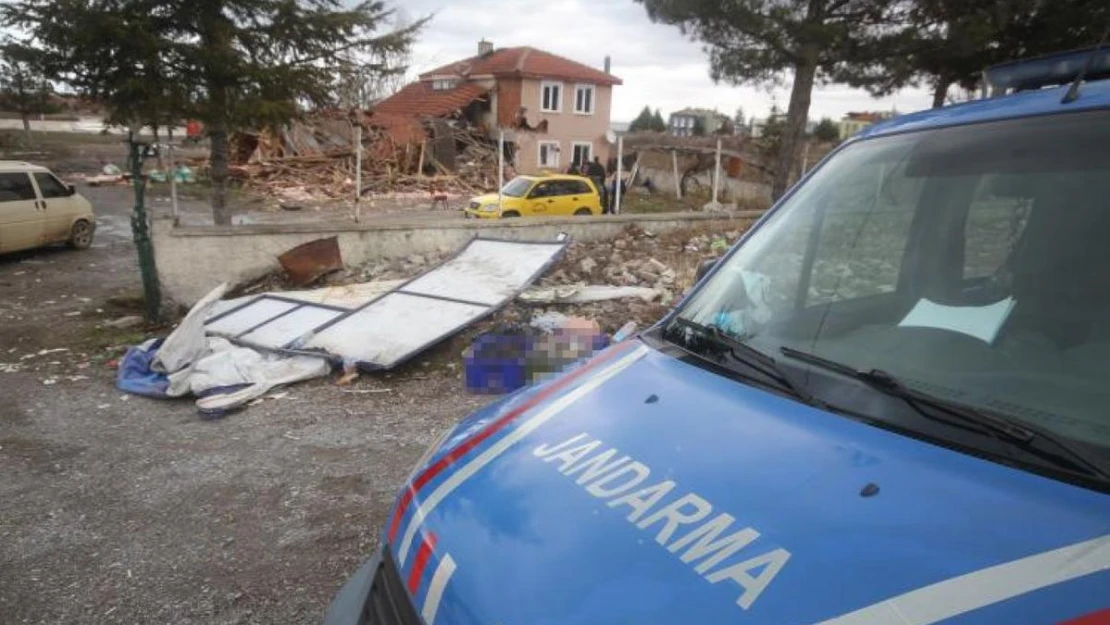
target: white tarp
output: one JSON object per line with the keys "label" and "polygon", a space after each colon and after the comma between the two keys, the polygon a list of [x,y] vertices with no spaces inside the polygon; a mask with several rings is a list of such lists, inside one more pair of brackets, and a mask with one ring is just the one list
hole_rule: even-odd
{"label": "white tarp", "polygon": [[250,347],[273,351],[326,354],[335,359],[373,369],[388,369],[500,307],[539,277],[566,246],[566,241],[527,242],[474,238],[453,257],[434,268],[383,293],[381,283],[366,283],[355,288],[334,287],[317,296],[313,292],[266,294],[222,305],[207,321],[207,332]]}
{"label": "white tarp", "polygon": [[151,369],[170,374],[182,370],[202,356],[205,351],[205,320],[210,309],[215,306],[226,292],[228,287],[227,283],[222,283],[207,294],[193,306],[178,326],[166,339],[160,347],[151,364]]}

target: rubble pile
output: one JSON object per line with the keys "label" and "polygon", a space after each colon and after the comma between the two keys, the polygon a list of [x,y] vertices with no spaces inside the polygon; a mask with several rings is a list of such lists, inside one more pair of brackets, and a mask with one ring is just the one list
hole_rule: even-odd
{"label": "rubble pile", "polygon": [[[587,285],[606,285],[618,287],[641,287],[647,297],[626,297],[585,303],[537,302],[515,299],[496,314],[474,326],[471,332],[478,333],[498,326],[519,324],[526,325],[536,318],[554,312],[569,316],[591,319],[606,333],[612,334],[631,320],[641,329],[657,321],[683,292],[693,284],[697,268],[703,260],[721,256],[743,233],[751,222],[737,221],[734,229],[720,230],[704,226],[656,234],[631,224],[610,240],[589,242],[572,241],[561,258],[533,284],[533,288],[539,290]],[[406,257],[351,267],[327,275],[316,284],[317,288],[410,279],[446,260],[453,252],[443,251],[438,253],[412,254]],[[279,271],[236,290],[235,295],[247,295],[270,291],[285,291],[297,288]]]}
{"label": "rubble pile", "polygon": [[[594,319],[605,332],[612,333],[629,321],[634,321],[642,328],[659,319],[674,300],[693,283],[696,270],[703,260],[719,256],[733,244],[747,228],[747,222],[738,222],[735,229],[720,232],[705,228],[694,228],[656,234],[632,224],[611,240],[590,242],[572,241],[561,259],[535,283],[537,288],[579,285],[607,285],[649,287],[657,292],[650,301],[639,298],[627,298],[585,303],[537,304],[516,300],[491,319],[489,323],[527,323],[535,317],[553,310],[569,315]],[[328,277],[327,285],[339,285],[367,281],[392,280],[410,278],[444,260],[448,253],[418,255],[352,268]]]}
{"label": "rubble pile", "polygon": [[[368,114],[321,113],[295,122],[278,131],[240,132],[232,136],[230,173],[252,192],[293,202],[352,198],[355,192],[357,160],[355,147],[361,126],[362,158],[361,195],[404,193],[469,195],[487,190],[496,184],[497,145],[484,138],[478,130],[462,125],[436,124],[434,130],[415,120]],[[451,157],[449,163],[442,163],[435,157],[446,153]]]}
{"label": "rubble pile", "polygon": [[[736,229],[723,232],[702,228],[694,228],[658,234],[631,224],[611,240],[591,242],[571,242],[563,258],[537,282],[538,286],[593,284],[651,287],[659,294],[651,301],[629,298],[579,304],[558,304],[553,307],[567,314],[595,319],[604,331],[612,333],[628,321],[634,321],[642,328],[660,318],[674,299],[693,283],[696,270],[703,260],[719,256],[745,231],[747,223],[738,221]],[[544,312],[518,301],[510,308],[517,308],[523,314]]]}

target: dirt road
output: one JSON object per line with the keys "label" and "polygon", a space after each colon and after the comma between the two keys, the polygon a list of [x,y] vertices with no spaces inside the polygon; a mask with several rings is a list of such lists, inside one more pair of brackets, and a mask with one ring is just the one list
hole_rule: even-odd
{"label": "dirt road", "polygon": [[97,242],[90,251],[44,250],[0,257],[0,475],[0,623],[317,623],[339,585],[373,547],[391,500],[413,462],[439,430],[488,400],[460,393],[461,383],[450,370],[430,371],[419,365],[391,377],[365,378],[347,390],[322,381],[289,387],[286,394],[216,422],[199,421],[190,401],[168,402],[125,396],[114,389],[110,361],[123,345],[143,339],[145,329],[109,330],[99,324],[135,311],[139,285],[129,230],[127,194],[88,192],[100,215]]}

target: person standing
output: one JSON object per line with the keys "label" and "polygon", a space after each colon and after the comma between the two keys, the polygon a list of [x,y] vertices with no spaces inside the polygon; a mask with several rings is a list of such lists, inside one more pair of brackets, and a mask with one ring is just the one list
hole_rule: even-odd
{"label": "person standing", "polygon": [[605,167],[601,164],[598,156],[594,156],[593,160],[584,166],[584,175],[588,176],[598,190],[604,214],[611,212],[608,198],[608,194],[605,183],[606,175]]}

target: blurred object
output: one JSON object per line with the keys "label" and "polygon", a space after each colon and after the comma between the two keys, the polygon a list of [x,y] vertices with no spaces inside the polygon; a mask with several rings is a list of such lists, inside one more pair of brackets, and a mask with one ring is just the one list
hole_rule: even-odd
{"label": "blurred object", "polygon": [[195,183],[196,179],[194,171],[185,165],[178,165],[173,171],[173,176],[175,181],[180,184],[188,184]]}
{"label": "blurred object", "polygon": [[601,330],[596,321],[582,317],[566,317],[562,324],[549,334],[540,335],[531,346],[526,359],[527,376],[529,383],[540,382],[554,377],[575,363],[608,346],[609,338]]}
{"label": "blurred object", "polygon": [[553,377],[572,365],[606,347],[610,342],[595,321],[581,317],[568,317],[551,311],[538,316],[527,327],[509,326],[479,335],[464,353],[465,387],[471,393],[494,394],[506,393]]}
{"label": "blurred object", "polygon": [[567,320],[567,316],[561,313],[552,311],[548,311],[533,317],[529,325],[534,328],[548,334],[552,333],[558,328],[562,327]]}
{"label": "blurred object", "polygon": [[278,260],[294,285],[303,286],[310,284],[326,274],[343,269],[343,264],[336,236],[307,242],[291,249],[279,256]]}
{"label": "blurred object", "polygon": [[507,393],[523,387],[527,382],[526,360],[533,338],[526,329],[511,329],[480,334],[463,354],[465,384],[468,392],[483,394],[498,394]]}

